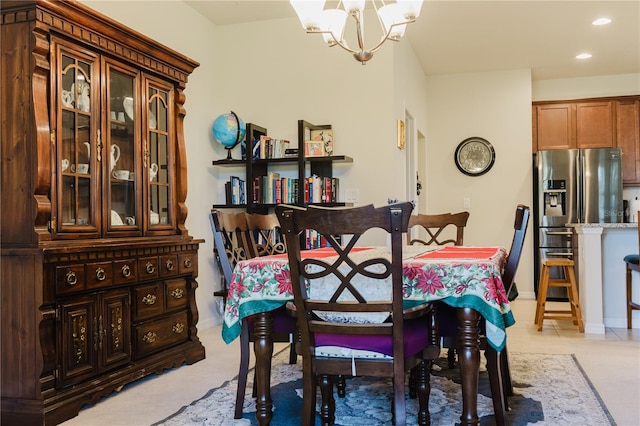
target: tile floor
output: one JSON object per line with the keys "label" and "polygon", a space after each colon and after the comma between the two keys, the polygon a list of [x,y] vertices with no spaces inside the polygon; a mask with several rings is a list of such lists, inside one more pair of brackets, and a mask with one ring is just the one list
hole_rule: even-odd
{"label": "tile floor", "polygon": [[[640,426],[640,333],[640,329],[607,329],[605,335],[582,335],[570,321],[545,321],[543,331],[539,332],[533,323],[536,301],[519,299],[511,304],[517,323],[508,330],[509,350],[515,352],[575,354],[578,360],[619,426]],[[209,389],[219,386],[237,374],[239,349],[236,341],[227,346],[221,339],[219,326],[198,331],[199,336],[206,348],[206,359],[191,366],[184,366],[159,375],[154,375],[127,386],[121,391],[103,399],[97,404],[83,409],[78,416],[64,423],[64,426],[80,425],[85,426],[136,426],[148,425],[163,419],[207,393]]]}

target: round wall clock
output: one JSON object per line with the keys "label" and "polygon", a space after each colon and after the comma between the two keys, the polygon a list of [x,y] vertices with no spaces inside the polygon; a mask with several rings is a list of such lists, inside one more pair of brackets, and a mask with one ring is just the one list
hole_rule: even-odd
{"label": "round wall clock", "polygon": [[454,156],[455,163],[459,170],[463,173],[470,176],[477,176],[482,175],[489,171],[495,162],[495,151],[492,145],[485,139],[478,137],[470,137],[461,142],[456,149]]}

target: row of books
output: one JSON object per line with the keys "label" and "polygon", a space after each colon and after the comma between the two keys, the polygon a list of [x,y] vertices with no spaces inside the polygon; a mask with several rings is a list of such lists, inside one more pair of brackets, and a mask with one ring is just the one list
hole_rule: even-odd
{"label": "row of books", "polygon": [[[257,176],[251,184],[251,199],[253,203],[264,204],[298,204],[300,185],[298,178],[281,177],[278,172],[271,172],[264,176]],[[339,178],[323,177],[314,175],[303,179],[302,189],[304,193],[304,204],[319,203],[336,203],[339,186]],[[232,205],[240,205],[247,204],[247,186],[245,180],[235,176],[231,176],[229,181],[225,183],[226,203]]]}
{"label": "row of books", "polygon": [[253,144],[253,159],[262,159],[285,158],[285,154],[290,144],[289,140],[281,139],[276,139],[262,134],[258,140],[254,139]]}
{"label": "row of books", "polygon": [[231,176],[228,182],[225,183],[225,188],[226,204],[235,205],[243,205],[247,203],[246,194],[246,181],[235,176]]}
{"label": "row of books", "polygon": [[304,243],[304,248],[309,249],[321,248],[330,246],[327,241],[325,237],[316,230],[306,229],[304,239],[305,237]]}
{"label": "row of books", "polygon": [[303,179],[303,184],[300,185],[299,180],[295,178],[280,177],[279,173],[271,172],[267,176],[255,177],[253,185],[253,202],[264,204],[277,204],[282,203],[293,204],[297,203],[300,189],[304,190],[304,198],[303,200],[305,204],[316,203],[333,203],[337,202],[337,196],[339,188],[339,178],[312,176]]}

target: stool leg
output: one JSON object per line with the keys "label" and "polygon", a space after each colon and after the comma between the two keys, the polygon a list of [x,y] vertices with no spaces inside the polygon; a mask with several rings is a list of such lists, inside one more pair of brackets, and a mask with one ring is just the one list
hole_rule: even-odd
{"label": "stool leg", "polygon": [[538,331],[542,331],[544,314],[547,295],[548,284],[549,276],[549,267],[543,264],[540,281],[540,286],[538,294],[535,323],[538,325]]}
{"label": "stool leg", "polygon": [[542,291],[543,284],[545,281],[545,276],[546,266],[543,265],[541,271],[540,278],[539,282],[538,295],[536,306],[536,309],[534,317],[534,324],[538,324],[538,320],[540,309],[540,295]]}
{"label": "stool leg", "polygon": [[571,277],[576,275],[572,275],[573,267],[569,266],[565,266],[564,269],[565,280],[567,281],[567,292],[568,294],[571,313],[571,317],[573,318],[573,324],[579,327],[578,315],[576,307],[576,303],[579,302],[576,295],[574,298],[573,289],[577,287],[575,283],[575,279]]}
{"label": "stool leg", "polygon": [[577,323],[579,330],[579,332],[584,333],[584,326],[578,293],[577,288],[577,281],[576,283],[574,268],[572,267],[567,267],[567,270],[570,283],[569,293],[570,295],[570,300],[574,317],[577,318]]}
{"label": "stool leg", "polygon": [[626,305],[627,311],[627,328],[630,329],[632,328],[632,309],[631,305],[632,295],[632,272],[628,264],[626,264],[626,285],[627,301]]}

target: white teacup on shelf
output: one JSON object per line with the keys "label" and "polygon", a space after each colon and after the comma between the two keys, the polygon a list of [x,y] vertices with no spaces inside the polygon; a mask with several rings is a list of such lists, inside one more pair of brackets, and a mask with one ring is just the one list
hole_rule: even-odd
{"label": "white teacup on shelf", "polygon": [[150,211],[150,224],[154,225],[159,223],[159,214],[153,211]]}
{"label": "white teacup on shelf", "polygon": [[150,177],[150,181],[154,181],[157,175],[158,171],[158,166],[156,163],[152,163],[149,169]]}
{"label": "white teacup on shelf", "polygon": [[63,159],[61,162],[62,171],[64,172],[68,170],[69,169],[70,161],[67,159]]}
{"label": "white teacup on shelf", "polygon": [[71,165],[71,171],[75,173],[76,172],[79,174],[88,174],[89,172],[89,164],[85,163],[81,163],[76,165],[74,164]]}
{"label": "white teacup on shelf", "polygon": [[128,180],[130,175],[130,172],[127,170],[115,170],[112,172],[112,176],[116,179],[121,180]]}

